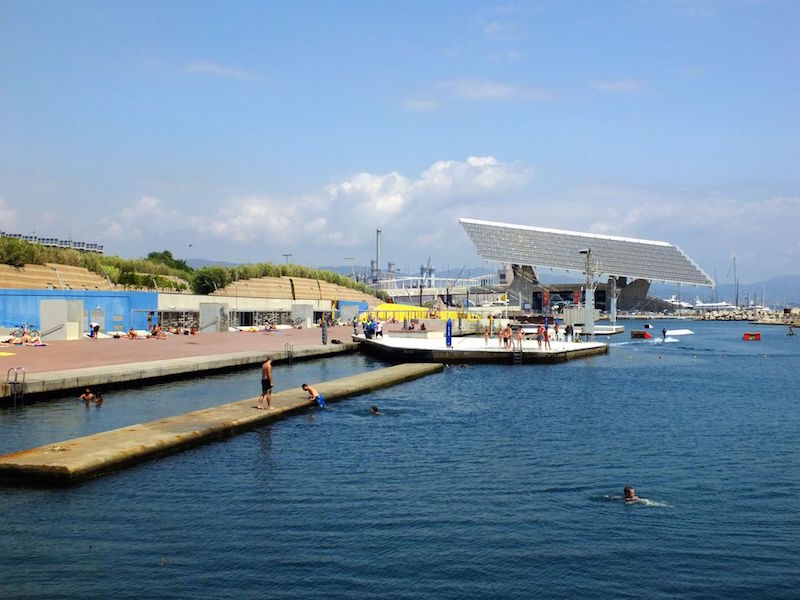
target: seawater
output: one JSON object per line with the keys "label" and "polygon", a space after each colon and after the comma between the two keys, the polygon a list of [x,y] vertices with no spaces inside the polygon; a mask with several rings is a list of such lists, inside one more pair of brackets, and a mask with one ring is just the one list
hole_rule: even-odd
{"label": "seawater", "polygon": [[[557,365],[449,367],[443,373],[303,413],[220,442],[154,461],[68,489],[0,489],[0,597],[233,598],[551,598],[569,596],[659,598],[797,598],[800,587],[800,452],[798,448],[800,339],[777,327],[761,327],[762,342],[742,342],[747,323],[654,322],[655,330],[689,327],[695,335],[659,341],[631,340],[628,333],[608,338],[610,354]],[[72,398],[0,412],[0,447],[9,451],[258,394],[256,370],[109,394],[103,407],[86,409]],[[276,383],[291,387],[382,365],[353,356],[275,368]],[[633,485],[645,502],[627,505],[620,500],[624,485]],[[380,406],[380,416],[368,414],[372,404]],[[625,322],[628,331],[642,323]]]}

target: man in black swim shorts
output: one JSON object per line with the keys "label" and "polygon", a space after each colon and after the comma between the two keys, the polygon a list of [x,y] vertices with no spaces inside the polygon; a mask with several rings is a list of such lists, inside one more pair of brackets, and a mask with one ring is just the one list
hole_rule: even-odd
{"label": "man in black swim shorts", "polygon": [[262,391],[258,403],[258,409],[263,410],[263,403],[265,396],[267,400],[267,408],[271,410],[271,391],[273,387],[272,380],[271,357],[268,356],[262,367],[262,374],[261,385]]}

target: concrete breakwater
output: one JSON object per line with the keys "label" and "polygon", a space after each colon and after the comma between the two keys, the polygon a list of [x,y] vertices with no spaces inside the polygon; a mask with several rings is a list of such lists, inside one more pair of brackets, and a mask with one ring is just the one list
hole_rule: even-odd
{"label": "concrete breakwater", "polygon": [[[315,404],[302,390],[296,389],[272,394],[273,410],[256,410],[257,399],[252,398],[184,414],[20,451],[0,456],[0,480],[14,484],[56,486],[70,485],[149,460],[234,435],[239,432],[262,425],[307,408]],[[443,370],[442,364],[402,364],[312,385],[330,402],[419,378]]]}
{"label": "concrete breakwater", "polygon": [[726,311],[713,311],[702,315],[699,320],[726,321],[747,321],[759,324],[769,325],[800,326],[800,314],[794,313],[779,313],[753,309],[737,309]]}

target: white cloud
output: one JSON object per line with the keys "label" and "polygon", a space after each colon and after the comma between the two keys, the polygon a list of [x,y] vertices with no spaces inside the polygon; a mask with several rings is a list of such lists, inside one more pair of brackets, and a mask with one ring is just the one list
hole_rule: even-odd
{"label": "white cloud", "polygon": [[13,228],[17,227],[17,214],[15,209],[8,206],[4,198],[0,195],[0,227],[3,231],[12,232]]}
{"label": "white cloud", "polygon": [[623,80],[597,80],[590,83],[591,87],[599,91],[617,93],[637,93],[643,91],[645,88],[643,81],[632,79],[625,79]]}
{"label": "white cloud", "polygon": [[121,215],[125,220],[131,220],[143,218],[156,217],[163,214],[165,207],[157,198],[150,196],[144,196],[134,205],[126,208],[122,210]]}
{"label": "white cloud", "polygon": [[511,23],[502,22],[494,20],[485,24],[482,29],[484,37],[489,40],[509,40],[517,38],[517,29],[515,25]]}
{"label": "white cloud", "polygon": [[206,233],[238,243],[262,242],[268,244],[305,239],[324,230],[326,226],[324,203],[314,197],[279,199],[257,194],[253,194],[228,200],[216,214],[195,216],[191,221],[191,228],[199,233]]}
{"label": "white cloud", "polygon": [[221,65],[211,62],[202,60],[198,60],[185,65],[183,71],[189,74],[200,74],[213,75],[227,78],[240,79],[247,79],[253,75],[246,70],[238,67]]}
{"label": "white cloud", "polygon": [[143,196],[136,203],[121,210],[118,218],[106,218],[102,222],[111,239],[118,241],[128,241],[143,237],[144,232],[156,240],[161,234],[167,234],[182,228],[184,220],[177,210],[170,207],[154,196]]}
{"label": "white cloud", "polygon": [[702,78],[705,74],[705,69],[701,67],[695,66],[683,66],[679,71],[680,75],[686,78],[693,79]]}
{"label": "white cloud", "polygon": [[337,216],[331,218],[327,240],[340,245],[350,244],[355,247],[370,242],[372,228],[384,224],[386,233],[385,242],[387,249],[394,243],[399,249],[401,239],[404,254],[451,253],[461,250],[468,251],[467,241],[459,230],[457,216],[467,216],[466,211],[470,205],[480,206],[473,214],[485,215],[486,211],[506,205],[509,197],[515,198],[532,176],[532,169],[520,163],[504,163],[491,156],[483,157],[470,157],[463,161],[452,160],[435,162],[413,179],[394,172],[383,174],[361,173],[326,187],[330,199],[329,214]]}
{"label": "white cloud", "polygon": [[473,100],[491,100],[506,99],[515,95],[518,91],[518,87],[505,83],[472,78],[438,82],[438,86],[448,92],[457,97]]}
{"label": "white cloud", "polygon": [[505,100],[509,99],[548,100],[553,99],[553,94],[545,90],[534,88],[525,88],[504,82],[487,80],[476,78],[465,78],[438,82],[436,86],[455,97],[470,100]]}
{"label": "white cloud", "polygon": [[407,98],[402,101],[403,106],[408,110],[415,112],[428,112],[438,108],[439,104],[437,101],[429,99],[417,99]]}
{"label": "white cloud", "polygon": [[328,186],[327,190],[332,200],[347,205],[358,205],[359,209],[366,211],[370,214],[380,217],[394,215],[403,209],[406,202],[407,192],[410,184],[408,180],[396,172],[383,175],[377,175],[366,173],[360,173],[347,180]]}

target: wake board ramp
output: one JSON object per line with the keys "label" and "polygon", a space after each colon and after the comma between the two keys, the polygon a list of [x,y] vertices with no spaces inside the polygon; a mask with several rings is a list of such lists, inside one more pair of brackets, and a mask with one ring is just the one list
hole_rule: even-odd
{"label": "wake board ramp", "polygon": [[671,330],[667,330],[666,333],[667,336],[677,337],[689,335],[693,335],[695,333],[689,329],[673,329]]}

